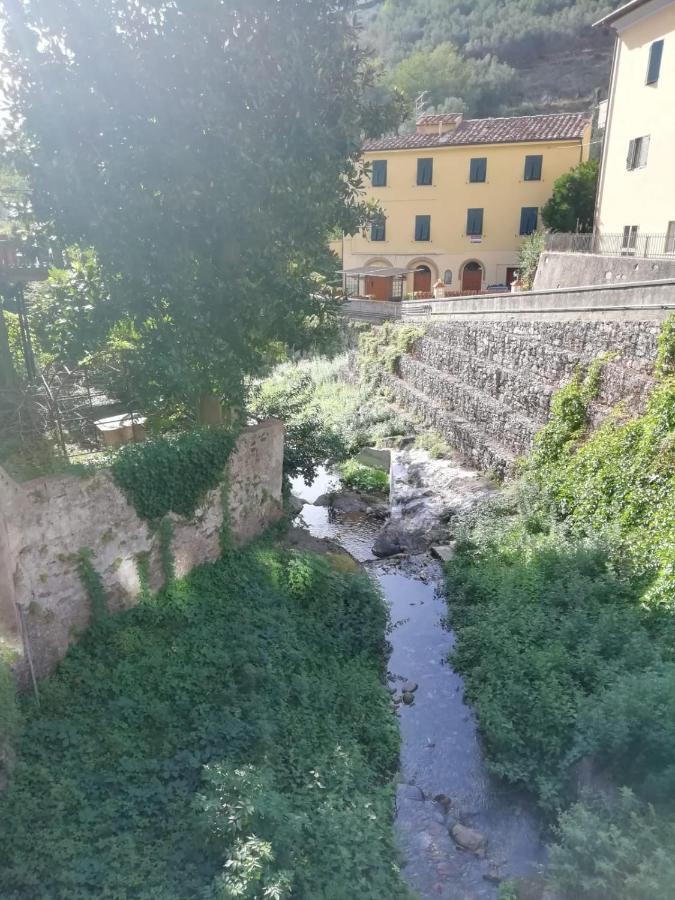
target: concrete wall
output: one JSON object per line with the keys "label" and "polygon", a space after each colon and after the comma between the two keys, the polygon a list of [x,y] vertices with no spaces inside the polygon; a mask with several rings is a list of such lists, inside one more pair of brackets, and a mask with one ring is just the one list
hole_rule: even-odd
{"label": "concrete wall", "polygon": [[598,285],[610,286],[616,283],[639,282],[667,279],[675,279],[675,259],[658,259],[617,256],[605,256],[579,253],[551,252],[542,253],[534,282],[534,291],[581,286]]}
{"label": "concrete wall", "polygon": [[[2,639],[20,652],[16,675],[25,683],[27,670],[17,608],[22,609],[26,638],[38,678],[49,673],[63,656],[71,642],[87,626],[90,616],[89,602],[77,572],[77,554],[83,547],[92,550],[92,561],[103,582],[111,612],[135,605],[140,593],[138,558],[148,553],[151,590],[157,590],[162,584],[159,537],[138,515],[106,471],[85,479],[71,476],[40,479],[16,486],[0,469],[0,624]],[[242,432],[227,467],[228,511],[231,534],[236,544],[245,543],[282,515],[283,424],[272,419]],[[219,538],[224,515],[220,486],[209,492],[191,520],[173,516],[174,531],[172,548],[177,576],[186,575],[193,566],[216,559],[220,553]]]}
{"label": "concrete wall", "polygon": [[509,474],[518,458],[530,450],[536,432],[547,422],[552,394],[570,380],[578,366],[585,368],[602,353],[614,352],[619,355],[604,367],[599,395],[591,410],[592,421],[597,426],[620,401],[626,413],[640,411],[653,384],[651,375],[661,324],[657,321],[609,321],[578,316],[567,320],[549,320],[491,315],[448,318],[431,323],[424,337],[416,342],[412,352],[402,358],[397,373],[386,378],[397,399],[439,432],[468,459],[481,468]]}
{"label": "concrete wall", "polygon": [[425,320],[465,320],[471,318],[513,319],[545,321],[576,321],[581,320],[608,321],[663,321],[675,308],[675,277],[652,281],[542,290],[528,292],[477,296],[456,300],[408,301],[401,304],[402,319]]}

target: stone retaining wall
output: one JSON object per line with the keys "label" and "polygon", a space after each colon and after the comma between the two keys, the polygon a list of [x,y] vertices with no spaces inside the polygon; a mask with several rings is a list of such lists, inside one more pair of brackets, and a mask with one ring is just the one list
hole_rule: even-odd
{"label": "stone retaining wall", "polygon": [[[102,579],[111,612],[135,605],[141,590],[138,561],[147,553],[151,590],[157,590],[163,582],[159,536],[140,518],[106,471],[90,477],[51,477],[17,485],[0,469],[0,639],[18,652],[17,675],[24,684],[28,674],[24,650],[28,644],[37,677],[46,676],[63,656],[71,642],[88,625],[90,614],[89,602],[77,571],[77,555],[82,548],[90,548],[94,567]],[[227,505],[230,532],[235,544],[245,543],[282,515],[283,424],[274,419],[246,429],[240,436],[228,464],[227,479],[228,488]],[[178,577],[187,574],[195,565],[216,559],[220,552],[219,539],[224,516],[221,487],[209,492],[191,519],[173,516],[172,552]]]}
{"label": "stone retaining wall", "polygon": [[473,317],[432,323],[412,351],[401,359],[397,373],[386,378],[397,398],[445,436],[450,443],[482,469],[492,469],[502,473],[511,471],[517,458],[529,452],[536,432],[547,422],[553,393],[570,380],[579,366],[585,370],[597,357],[609,353],[616,354],[603,368],[599,393],[591,409],[593,424],[599,424],[619,402],[626,413],[641,411],[653,384],[652,373],[661,323],[654,321],[601,321],[580,319],[554,322],[514,318]]}

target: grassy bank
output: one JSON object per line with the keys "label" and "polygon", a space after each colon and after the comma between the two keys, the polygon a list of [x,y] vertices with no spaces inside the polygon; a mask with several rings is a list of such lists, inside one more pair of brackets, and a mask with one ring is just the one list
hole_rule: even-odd
{"label": "grassy bank", "polygon": [[12,784],[0,803],[0,894],[4,898],[190,898],[403,898],[407,895],[398,877],[392,831],[392,777],[397,764],[398,732],[384,683],[386,613],[381,597],[366,577],[336,573],[322,559],[258,545],[201,568],[134,609],[98,621],[42,687],[42,708],[27,703]]}
{"label": "grassy bank", "polygon": [[[560,391],[554,403],[552,419],[540,435],[520,481],[464,525],[458,557],[448,568],[451,622],[459,633],[453,662],[465,676],[469,697],[475,703],[493,771],[533,792],[554,821],[564,809],[551,862],[551,878],[565,897],[670,898],[675,882],[675,458],[675,386],[666,327],[658,367],[661,378],[644,415],[627,421],[617,415],[594,433],[589,433],[587,409],[597,389],[598,367]],[[597,795],[601,786],[614,785],[609,797],[579,800],[581,781]]]}

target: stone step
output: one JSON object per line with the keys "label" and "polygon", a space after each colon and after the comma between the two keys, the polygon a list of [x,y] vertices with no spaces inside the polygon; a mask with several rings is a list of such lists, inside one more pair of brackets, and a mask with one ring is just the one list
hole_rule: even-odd
{"label": "stone step", "polygon": [[531,371],[518,371],[507,366],[503,366],[464,350],[449,347],[431,338],[425,338],[416,345],[412,357],[450,377],[455,378],[468,385],[472,385],[493,398],[514,408],[542,425],[547,419],[555,387],[533,375]]}
{"label": "stone step", "polygon": [[487,432],[498,433],[500,442],[517,454],[524,454],[530,450],[535,435],[543,423],[534,421],[502,400],[496,399],[481,390],[409,356],[401,358],[399,370],[402,380],[431,399],[438,405]]}
{"label": "stone step", "polygon": [[435,429],[462,455],[483,471],[492,471],[501,475],[509,474],[514,470],[517,454],[502,444],[489,432],[440,405],[431,397],[394,375],[388,375],[385,380],[403,406],[416,414],[429,426]]}

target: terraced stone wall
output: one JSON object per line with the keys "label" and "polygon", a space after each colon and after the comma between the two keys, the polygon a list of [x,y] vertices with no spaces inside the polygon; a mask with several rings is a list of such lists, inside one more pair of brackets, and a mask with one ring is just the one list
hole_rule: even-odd
{"label": "terraced stone wall", "polygon": [[518,458],[529,452],[536,432],[547,422],[552,394],[571,379],[577,367],[586,368],[599,356],[608,353],[617,354],[603,368],[600,391],[591,411],[594,426],[600,423],[619,402],[626,414],[642,409],[653,382],[652,373],[661,323],[650,319],[645,322],[580,320],[546,321],[470,317],[433,324],[400,363],[396,374],[387,379],[399,401],[438,431],[465,456],[483,470],[509,474]]}

